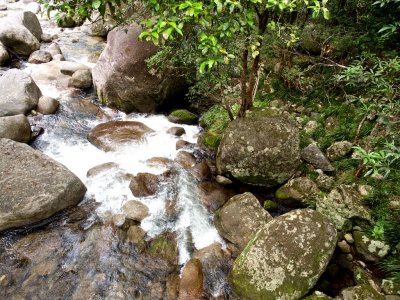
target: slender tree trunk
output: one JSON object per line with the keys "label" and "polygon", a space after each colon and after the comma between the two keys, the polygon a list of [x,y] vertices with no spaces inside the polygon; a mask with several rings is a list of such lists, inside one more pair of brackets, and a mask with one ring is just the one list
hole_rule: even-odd
{"label": "slender tree trunk", "polygon": [[[238,117],[245,117],[247,110],[253,107],[254,100],[259,79],[260,58],[260,53],[255,56],[251,69],[249,74],[248,65],[248,58],[249,54],[247,46],[242,55],[242,64],[241,87],[241,105]],[[266,9],[258,18],[258,26],[259,30],[258,34],[261,36],[258,40],[259,44],[260,44],[259,49],[261,49],[262,43],[262,37],[266,31],[268,20],[269,13]]]}

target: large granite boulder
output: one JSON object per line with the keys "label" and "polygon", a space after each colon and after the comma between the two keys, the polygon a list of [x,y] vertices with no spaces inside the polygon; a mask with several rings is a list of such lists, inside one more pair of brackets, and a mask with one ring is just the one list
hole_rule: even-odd
{"label": "large granite boulder", "polygon": [[15,142],[8,139],[0,139],[0,224],[0,231],[19,226],[31,224],[49,217],[67,207],[75,205],[81,201],[86,191],[86,188],[79,178],[62,165],[48,157],[40,152],[33,149],[27,145]]}
{"label": "large granite boulder", "polygon": [[265,225],[248,244],[242,253],[235,261],[229,277],[230,282],[233,289],[241,299],[283,299],[288,300],[301,299],[316,283],[318,279],[324,271],[335,249],[337,238],[337,233],[335,228],[326,217],[319,213],[310,209],[302,209],[289,212],[274,219]]}
{"label": "large granite boulder", "polygon": [[33,80],[30,75],[20,70],[12,69],[4,73],[0,78],[0,117],[5,116],[9,116],[21,114],[26,114],[37,106],[39,98],[41,97],[41,91]]}
{"label": "large granite boulder", "polygon": [[300,164],[299,133],[297,128],[288,119],[278,118],[261,117],[261,118],[242,118],[232,121],[227,128],[218,149],[217,158],[217,168],[219,173],[229,175],[244,183],[260,186],[270,187],[278,185],[283,183],[293,175]]}
{"label": "large granite boulder", "polygon": [[214,221],[219,233],[226,239],[235,245],[239,251],[242,251],[255,233],[260,229],[268,222],[272,220],[272,216],[261,206],[257,198],[252,193],[243,193],[245,194],[240,194],[233,197],[221,208],[215,212]]}
{"label": "large granite boulder", "polygon": [[150,42],[139,41],[138,37],[141,32],[141,27],[137,24],[133,24],[127,27],[114,29],[108,34],[107,45],[93,69],[93,81],[99,97],[103,103],[109,106],[128,112],[136,111],[141,112],[152,112],[167,104],[168,100],[176,102],[179,97],[184,94],[186,84],[183,79],[169,74],[162,76],[151,75],[147,70],[146,60],[157,52],[157,48]]}
{"label": "large granite boulder", "polygon": [[12,15],[11,17],[10,15],[10,21],[13,21],[18,24],[22,25],[28,29],[35,37],[40,43],[41,39],[41,36],[43,33],[40,23],[37,17],[33,12],[29,11],[23,11],[25,12],[20,12]]}
{"label": "large granite boulder", "polygon": [[10,20],[11,19],[0,20],[0,40],[5,46],[11,50],[16,54],[25,57],[27,57],[33,52],[40,49],[40,43],[38,39],[23,25],[14,20]]}
{"label": "large granite boulder", "polygon": [[29,121],[25,115],[17,115],[15,116],[0,117],[0,138],[5,138],[20,142],[26,143],[30,141],[31,135],[31,129]]}
{"label": "large granite boulder", "polygon": [[119,147],[124,145],[124,144],[142,139],[147,134],[153,132],[153,130],[142,123],[134,121],[112,121],[100,124],[95,127],[89,132],[88,139],[92,144],[101,149],[105,151],[116,151]]}

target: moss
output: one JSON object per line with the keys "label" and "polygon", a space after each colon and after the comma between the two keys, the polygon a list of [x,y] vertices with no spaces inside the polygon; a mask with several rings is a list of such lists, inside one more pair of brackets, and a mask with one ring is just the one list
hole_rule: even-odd
{"label": "moss", "polygon": [[222,134],[214,132],[215,131],[209,130],[204,133],[202,141],[203,145],[204,145],[208,148],[215,149],[217,149],[220,143],[222,138]]}
{"label": "moss", "polygon": [[264,209],[268,211],[272,211],[276,210],[277,206],[278,206],[277,203],[271,200],[266,200],[263,205]]}
{"label": "moss", "polygon": [[194,114],[188,111],[189,110],[187,110],[182,109],[174,111],[169,115],[168,120],[174,123],[185,124],[195,124],[197,121],[197,116]]}
{"label": "moss", "polygon": [[168,239],[167,237],[163,236],[157,236],[152,242],[150,247],[149,250],[149,254],[153,256],[156,256],[161,257],[165,259],[174,264],[176,263],[177,259],[177,250],[175,242],[173,239]]}

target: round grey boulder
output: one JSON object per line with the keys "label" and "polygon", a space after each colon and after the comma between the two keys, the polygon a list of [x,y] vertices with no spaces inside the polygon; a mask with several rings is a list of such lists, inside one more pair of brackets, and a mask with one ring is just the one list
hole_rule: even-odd
{"label": "round grey boulder", "polygon": [[9,116],[21,114],[26,114],[36,107],[39,99],[42,95],[40,90],[30,75],[20,70],[12,69],[4,73],[0,78],[0,89],[1,93],[0,98],[0,116]]}
{"label": "round grey boulder", "polygon": [[0,21],[0,40],[5,46],[18,55],[23,57],[27,57],[33,52],[40,49],[40,43],[36,37],[24,26],[16,22],[12,22],[9,20]]}
{"label": "round grey boulder", "polygon": [[86,191],[84,184],[71,172],[66,167],[27,145],[15,142],[8,139],[0,139],[0,224],[0,231],[15,227],[31,224],[43,220],[64,209],[70,206],[78,204],[82,199]]}
{"label": "round grey boulder", "polygon": [[302,298],[315,284],[326,268],[335,249],[337,238],[336,228],[321,214],[310,209],[303,209],[289,212],[274,219],[265,225],[250,241],[243,252],[234,262],[229,278],[232,287],[240,299],[274,299],[297,300]]}
{"label": "round grey boulder", "polygon": [[5,138],[13,140],[19,142],[26,143],[30,141],[31,135],[31,129],[29,121],[25,115],[18,115],[14,116],[0,117],[0,138]]}
{"label": "round grey boulder", "polygon": [[268,222],[272,220],[272,216],[261,206],[257,198],[252,193],[244,193],[233,197],[218,210],[215,212],[214,219],[215,225],[221,235],[236,246],[241,251],[243,250],[254,234]]}
{"label": "round grey boulder", "polygon": [[39,50],[34,52],[29,56],[28,61],[29,63],[36,64],[40,64],[50,62],[52,59],[52,55],[48,52],[43,50]]}
{"label": "round grey boulder", "polygon": [[42,96],[39,100],[37,110],[40,113],[45,114],[43,115],[53,114],[57,111],[60,105],[59,101],[51,97],[47,96]]}
{"label": "round grey boulder", "polygon": [[83,89],[87,89],[92,87],[92,76],[90,70],[86,70],[88,69],[84,70],[78,70],[75,72],[73,74],[69,82],[69,85],[76,88]]}
{"label": "round grey boulder", "polygon": [[229,175],[244,183],[259,186],[271,187],[282,184],[292,176],[300,164],[299,133],[298,129],[291,122],[286,119],[280,118],[259,117],[257,118],[244,118],[237,119],[231,122],[225,131],[223,137],[219,146],[216,160],[218,173],[222,175]]}

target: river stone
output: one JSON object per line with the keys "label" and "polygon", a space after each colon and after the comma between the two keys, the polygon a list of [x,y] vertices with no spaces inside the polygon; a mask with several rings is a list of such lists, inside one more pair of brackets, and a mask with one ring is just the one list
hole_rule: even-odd
{"label": "river stone", "polygon": [[23,57],[27,57],[33,52],[40,49],[40,43],[36,37],[24,26],[13,21],[7,20],[2,20],[0,23],[0,41],[8,48],[16,54]]}
{"label": "river stone", "polygon": [[241,299],[283,299],[288,300],[301,299],[315,284],[325,269],[335,249],[337,237],[336,229],[330,221],[321,214],[310,209],[294,210],[278,217],[267,223],[250,241],[242,253],[235,261],[229,277],[230,282],[233,289]]}
{"label": "river stone", "polygon": [[150,74],[147,70],[146,60],[157,52],[157,47],[151,42],[140,41],[138,37],[142,30],[140,25],[134,23],[128,27],[116,28],[108,34],[107,45],[93,69],[93,81],[100,99],[105,104],[111,107],[127,112],[137,111],[140,112],[152,112],[173,103],[176,105],[178,100],[185,94],[186,84],[183,78],[167,74],[160,76]]}
{"label": "river stone", "polygon": [[364,261],[373,262],[378,262],[388,255],[390,250],[390,246],[383,241],[377,240],[367,236],[366,234],[360,231],[354,231],[353,233],[354,241],[357,252],[361,257]]}
{"label": "river stone", "polygon": [[9,18],[13,21],[14,21],[18,24],[25,26],[35,37],[40,43],[41,40],[41,36],[43,32],[39,21],[36,15],[32,12],[28,11],[24,11],[13,15]]}
{"label": "river stone", "polygon": [[[51,44],[46,48],[46,52],[47,51],[54,57],[56,55],[62,54],[62,52],[60,46],[55,42]],[[73,73],[73,72],[70,74],[65,74],[68,75],[72,75]]]}
{"label": "river stone", "polygon": [[119,164],[118,164],[114,162],[108,162],[95,166],[88,170],[86,175],[88,178],[97,176],[103,173],[104,172],[119,168]]}
{"label": "river stone", "polygon": [[78,70],[75,72],[73,74],[69,82],[69,85],[76,88],[83,89],[88,89],[92,87],[92,76],[90,70],[86,70],[88,69],[84,70]]}
{"label": "river stone", "polygon": [[111,121],[104,123],[98,125],[91,130],[88,135],[88,139],[92,144],[101,149],[107,152],[110,151],[116,151],[119,147],[134,141],[138,141],[144,138],[146,134],[153,132],[154,131],[142,123],[134,121]]}
{"label": "river stone", "polygon": [[290,180],[283,186],[278,189],[275,193],[275,197],[277,202],[281,204],[286,206],[297,207],[314,207],[317,201],[320,196],[320,191],[315,183],[310,179],[306,177],[299,177]]}
{"label": "river stone", "polygon": [[0,43],[0,66],[4,66],[5,64],[9,62],[10,58],[9,54],[7,50],[1,42]]}
{"label": "river stone", "polygon": [[335,169],[328,160],[323,153],[315,143],[313,143],[305,147],[301,152],[301,157],[305,162],[309,163],[315,167],[316,169],[320,169],[325,172],[333,172],[336,170]]}
{"label": "river stone", "polygon": [[228,174],[232,176],[243,183],[260,186],[272,187],[283,183],[293,175],[300,164],[299,137],[298,129],[288,120],[281,118],[238,118],[230,123],[224,133],[223,138],[219,146],[218,150],[216,163],[219,175]]}
{"label": "river stone", "polygon": [[7,5],[3,3],[0,3],[0,11],[3,11],[7,10]]}
{"label": "river stone", "polygon": [[196,164],[189,170],[192,175],[198,180],[201,181],[207,179],[211,173],[210,167],[209,166],[205,160],[202,161]]}
{"label": "river stone", "polygon": [[180,137],[181,136],[186,133],[185,129],[182,127],[172,127],[168,129],[167,132],[168,133],[172,135]]}
{"label": "river stone", "polygon": [[13,140],[19,142],[26,143],[30,141],[31,135],[31,129],[29,121],[25,115],[18,115],[14,116],[0,117],[0,138],[5,138]]}
{"label": "river stone", "polygon": [[133,244],[138,248],[140,252],[143,252],[145,249],[146,245],[144,239],[146,234],[144,230],[138,226],[134,225],[135,226],[130,226],[127,232],[127,241]]}
{"label": "river stone", "polygon": [[229,199],[235,195],[232,190],[228,189],[225,187],[215,182],[211,181],[206,181],[199,184],[200,192],[199,198],[202,203],[210,212],[214,212],[225,204]]}
{"label": "river stone", "polygon": [[179,151],[177,155],[176,154],[175,162],[176,162],[184,168],[187,169],[189,169],[195,166],[196,162],[196,161],[195,157],[191,154],[185,151]]}
{"label": "river stone", "polygon": [[186,300],[201,299],[203,295],[203,283],[204,277],[201,263],[199,259],[191,258],[185,265],[182,271],[180,284],[179,291],[179,300]]}
{"label": "river stone", "polygon": [[245,248],[246,244],[250,241],[255,233],[267,223],[271,221],[272,217],[260,204],[257,198],[252,194],[247,192],[247,193],[237,195],[233,197],[218,210],[215,212],[214,221],[216,227],[220,235],[232,243],[241,251]]}
{"label": "river stone", "polygon": [[22,114],[26,114],[36,107],[41,96],[41,91],[33,80],[30,75],[20,70],[12,69],[5,72],[0,78],[0,89],[1,93],[0,98],[0,116],[8,116]]}
{"label": "river stone", "polygon": [[168,117],[168,121],[178,124],[185,124],[192,125],[196,124],[197,120],[198,119],[196,115],[184,109],[180,109],[180,110],[173,111]]}
{"label": "river stone", "polygon": [[352,287],[344,289],[341,293],[341,300],[384,300],[385,298],[384,296],[379,293],[369,284],[362,284],[364,285],[359,285]]}
{"label": "river stone", "polygon": [[319,291],[315,291],[314,293],[309,296],[305,298],[302,299],[304,300],[332,300],[334,299],[330,297],[323,293]]}
{"label": "river stone", "polygon": [[338,230],[343,231],[347,231],[351,229],[353,219],[369,223],[372,222],[371,212],[367,207],[363,206],[363,198],[356,186],[344,185],[340,185],[339,187],[333,190],[326,196],[318,198],[316,210],[328,217],[335,225]]}
{"label": "river stone", "polygon": [[130,183],[129,187],[135,197],[144,197],[151,196],[157,193],[159,188],[160,182],[160,177],[161,176],[148,173],[138,173],[137,175],[133,177]]}
{"label": "river stone", "polygon": [[57,100],[51,97],[47,96],[43,96],[39,99],[38,104],[37,111],[40,113],[45,114],[43,115],[53,114],[57,111],[60,105],[60,102]]}
{"label": "river stone", "polygon": [[70,206],[75,205],[81,201],[86,191],[86,188],[79,178],[62,165],[38,151],[33,149],[27,145],[19,143],[6,139],[0,139],[0,191],[0,231],[14,227],[26,225],[45,219],[62,210]]}
{"label": "river stone", "polygon": [[123,205],[122,209],[126,217],[126,219],[132,220],[140,222],[149,215],[149,211],[148,207],[144,204],[138,201],[134,200],[129,201]]}
{"label": "river stone", "polygon": [[40,64],[49,62],[52,60],[52,56],[49,52],[42,50],[37,50],[30,55],[28,59],[28,62],[34,64]]}
{"label": "river stone", "polygon": [[332,144],[326,151],[327,156],[330,161],[335,161],[343,158],[347,155],[352,151],[353,144],[351,142],[347,141],[340,141]]}

